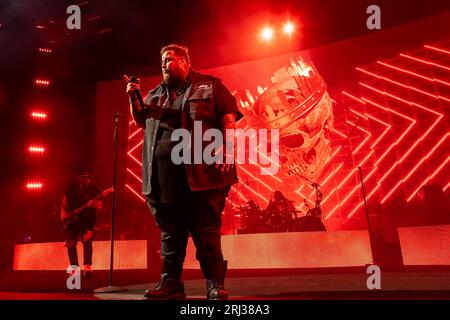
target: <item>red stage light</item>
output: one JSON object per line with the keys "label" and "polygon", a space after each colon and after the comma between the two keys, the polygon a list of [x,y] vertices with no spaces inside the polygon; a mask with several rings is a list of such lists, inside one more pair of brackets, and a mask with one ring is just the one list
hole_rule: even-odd
{"label": "red stage light", "polygon": [[291,35],[294,31],[295,27],[291,22],[288,22],[284,25],[283,30],[287,35]]}
{"label": "red stage light", "polygon": [[39,48],[38,51],[42,53],[52,53],[52,49],[46,48]]}
{"label": "red stage light", "polygon": [[429,49],[444,53],[449,54],[450,54],[450,51],[435,47],[436,46],[424,45],[424,47]]}
{"label": "red stage light", "polygon": [[437,67],[443,69],[447,71],[450,71],[450,67],[445,66],[434,62],[416,57],[409,55],[401,53],[400,56],[413,60],[424,63],[425,64]]}
{"label": "red stage light", "polygon": [[444,193],[450,186],[450,182],[448,183],[447,184],[443,189]]}
{"label": "red stage light", "polygon": [[28,151],[33,155],[41,155],[45,152],[45,148],[41,145],[35,144],[33,144],[28,147]]}
{"label": "red stage light", "polygon": [[39,86],[48,86],[50,85],[50,81],[48,80],[40,79],[36,79],[35,82],[36,85]]}
{"label": "red stage light", "polygon": [[377,61],[377,63],[384,66],[392,69],[395,70],[421,78],[431,82],[442,83],[440,84],[446,85],[450,87],[450,82],[447,82],[441,79],[435,78],[431,78],[417,73],[407,69],[401,68],[385,62],[379,61]]}
{"label": "red stage light", "polygon": [[265,27],[261,32],[261,38],[266,41],[270,41],[273,37],[273,29],[269,27]]}
{"label": "red stage light", "polygon": [[29,191],[37,191],[42,189],[43,187],[43,183],[41,181],[37,180],[31,180],[27,182],[26,187]]}
{"label": "red stage light", "polygon": [[100,19],[100,16],[98,15],[96,16],[95,16],[88,18],[89,23],[90,22],[95,21]]}
{"label": "red stage light", "polygon": [[125,187],[130,190],[133,194],[143,202],[146,202],[146,200],[142,195],[135,191],[132,187],[127,184],[125,184]]}
{"label": "red stage light", "polygon": [[31,114],[30,114],[33,119],[38,120],[45,120],[47,117],[47,113],[40,111],[32,111]]}
{"label": "red stage light", "polygon": [[99,34],[102,34],[107,33],[112,31],[112,29],[110,28],[105,28],[107,29],[102,29],[104,30],[99,31]]}

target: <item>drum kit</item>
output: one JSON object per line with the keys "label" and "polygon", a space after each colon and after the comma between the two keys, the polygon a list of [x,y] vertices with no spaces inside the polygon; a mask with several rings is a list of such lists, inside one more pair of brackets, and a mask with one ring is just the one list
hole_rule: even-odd
{"label": "drum kit", "polygon": [[235,216],[240,217],[240,228],[238,234],[262,233],[283,232],[321,231],[327,231],[321,220],[322,211],[320,205],[323,195],[319,189],[319,185],[314,183],[313,186],[316,190],[316,202],[314,207],[308,209],[306,215],[297,218],[297,213],[301,211],[295,209],[293,202],[287,199],[280,201],[271,201],[266,209],[262,209],[252,200],[245,205],[234,207]]}

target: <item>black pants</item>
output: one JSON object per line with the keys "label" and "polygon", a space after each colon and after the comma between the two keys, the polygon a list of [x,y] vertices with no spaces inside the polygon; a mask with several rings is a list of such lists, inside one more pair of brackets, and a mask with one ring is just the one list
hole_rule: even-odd
{"label": "black pants", "polygon": [[162,280],[167,279],[181,280],[189,233],[190,233],[196,248],[196,257],[199,262],[203,275],[207,279],[213,279],[223,282],[225,276],[224,263],[221,247],[221,215],[225,205],[228,188],[195,192],[189,191],[179,197],[179,201],[166,204],[156,204],[147,197],[147,201],[158,226],[161,231],[161,243],[162,263],[161,272]]}
{"label": "black pants", "polygon": [[70,264],[75,266],[79,266],[78,259],[77,249],[76,249],[79,238],[83,244],[83,265],[92,265],[92,261],[93,247],[92,249],[93,235],[90,240],[84,241],[83,236],[89,231],[93,231],[93,226],[86,226],[76,223],[68,227],[66,231],[66,246],[68,250],[68,253]]}

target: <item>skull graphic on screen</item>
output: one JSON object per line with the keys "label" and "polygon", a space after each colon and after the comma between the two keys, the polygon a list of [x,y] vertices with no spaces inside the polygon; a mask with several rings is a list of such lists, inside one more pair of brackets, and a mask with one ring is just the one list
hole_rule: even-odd
{"label": "skull graphic on screen", "polygon": [[281,171],[290,175],[295,174],[311,180],[315,180],[320,175],[331,156],[331,148],[329,142],[329,134],[333,126],[332,101],[326,90],[326,85],[314,66],[311,62],[306,63],[302,58],[291,59],[291,66],[275,71],[271,79],[272,84],[263,91],[252,106],[244,104],[247,123],[250,127],[271,129],[278,128],[280,133],[280,159]]}

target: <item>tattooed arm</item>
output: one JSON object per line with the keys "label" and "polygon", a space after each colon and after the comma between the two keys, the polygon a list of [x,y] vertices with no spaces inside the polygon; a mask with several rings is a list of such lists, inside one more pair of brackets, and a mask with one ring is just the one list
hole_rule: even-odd
{"label": "tattooed arm", "polygon": [[230,129],[234,131],[236,129],[236,115],[233,113],[228,113],[223,116],[222,125],[224,137],[225,155],[224,159],[225,163],[220,166],[220,171],[227,171],[231,169],[234,164],[236,154],[236,150],[234,141],[234,137],[235,137],[234,133],[231,135],[227,134],[227,130]]}

